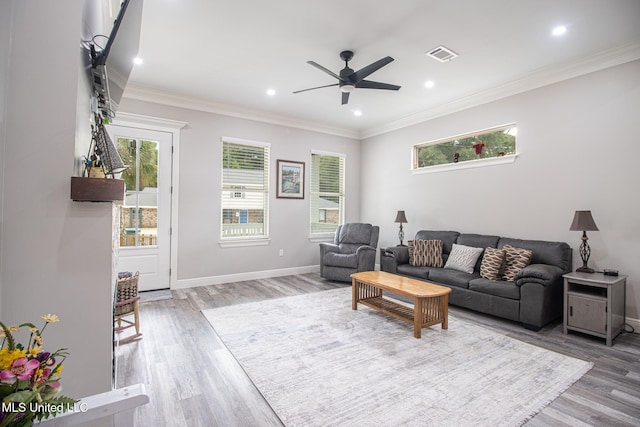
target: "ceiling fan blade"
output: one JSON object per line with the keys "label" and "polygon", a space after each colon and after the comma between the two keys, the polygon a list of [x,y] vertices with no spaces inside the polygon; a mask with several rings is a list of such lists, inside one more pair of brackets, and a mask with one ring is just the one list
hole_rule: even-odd
{"label": "ceiling fan blade", "polygon": [[334,84],[326,85],[322,86],[305,89],[292,92],[295,94],[312,90],[328,87],[334,86],[338,86],[339,84],[340,83],[336,83]]}
{"label": "ceiling fan blade", "polygon": [[330,75],[336,78],[341,81],[345,81],[343,78],[333,72],[322,66],[313,61],[307,61],[307,63]]}
{"label": "ceiling fan blade", "polygon": [[355,84],[356,88],[373,89],[396,90],[400,90],[401,86],[367,80],[363,80]]}
{"label": "ceiling fan blade", "polygon": [[392,57],[388,56],[381,59],[355,72],[351,76],[353,82],[357,83],[361,81],[368,76],[394,60]]}
{"label": "ceiling fan blade", "polygon": [[342,92],[342,105],[344,105],[348,103],[349,95],[351,95],[347,92]]}

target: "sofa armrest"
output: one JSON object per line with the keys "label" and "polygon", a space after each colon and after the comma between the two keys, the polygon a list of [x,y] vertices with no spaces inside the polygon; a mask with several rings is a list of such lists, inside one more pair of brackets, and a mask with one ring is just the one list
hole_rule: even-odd
{"label": "sofa armrest", "polygon": [[356,253],[359,256],[357,257],[363,256],[360,254],[364,254],[366,252],[373,251],[375,255],[376,248],[366,245],[364,245],[357,248]]}
{"label": "sofa armrest", "polygon": [[395,246],[397,247],[390,247],[380,251],[380,266],[381,270],[386,272],[393,273],[397,273],[397,269],[398,265],[405,264],[409,262],[408,247]]}
{"label": "sofa armrest", "polygon": [[340,253],[340,249],[338,245],[332,243],[322,242],[320,244],[319,242],[320,254],[320,274],[323,278],[324,276],[324,258],[325,254],[332,252]]}
{"label": "sofa armrest", "polygon": [[358,259],[358,264],[357,271],[373,271],[375,268],[376,248],[366,245],[364,246],[360,246],[356,251],[356,255]]}
{"label": "sofa armrest", "polygon": [[321,255],[321,256],[325,254],[330,252],[334,252],[339,253],[340,249],[338,245],[330,243],[322,242],[319,244]]}
{"label": "sofa armrest", "polygon": [[520,308],[519,319],[526,328],[537,330],[548,323],[562,316],[563,306],[563,280],[562,275],[566,272],[557,266],[542,264],[531,264],[523,269],[517,274],[515,279],[516,285],[520,287]]}
{"label": "sofa armrest", "polygon": [[538,283],[545,286],[549,286],[557,282],[562,282],[562,277],[565,272],[557,266],[544,264],[530,264],[515,275],[515,282],[518,286],[522,286],[525,283]]}
{"label": "sofa armrest", "polygon": [[396,246],[394,247],[389,247],[385,249],[385,253],[395,258],[398,264],[409,264],[409,254],[408,247],[404,246]]}

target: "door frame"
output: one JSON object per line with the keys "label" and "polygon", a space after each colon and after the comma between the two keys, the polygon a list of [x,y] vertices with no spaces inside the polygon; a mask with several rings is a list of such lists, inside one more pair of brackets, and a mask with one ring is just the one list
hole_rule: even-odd
{"label": "door frame", "polygon": [[179,162],[180,132],[188,123],[184,122],[123,112],[118,112],[116,117],[112,123],[113,125],[122,126],[144,130],[149,130],[169,133],[172,134],[171,175],[171,185],[170,238],[170,289],[176,288],[178,274],[177,255],[178,224],[179,188]]}

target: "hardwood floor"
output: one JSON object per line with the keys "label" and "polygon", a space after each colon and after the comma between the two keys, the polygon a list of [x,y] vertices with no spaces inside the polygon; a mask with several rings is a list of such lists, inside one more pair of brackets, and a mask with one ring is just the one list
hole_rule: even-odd
{"label": "hardwood floor", "polygon": [[[216,285],[172,291],[173,299],[148,302],[141,305],[140,314],[143,339],[118,346],[116,352],[117,364],[116,383],[117,388],[132,384],[145,383],[151,402],[137,409],[136,426],[275,426],[283,425],[199,311],[203,309],[322,291],[350,285],[322,280],[318,274],[303,274],[276,278]],[[517,339],[554,351],[593,362],[594,368],[526,424],[529,426],[640,426],[640,334],[624,333],[617,337],[612,347],[605,347],[604,340],[579,334],[563,335],[561,323],[555,323],[537,332],[524,329],[519,324],[450,306],[451,315],[483,325]]]}

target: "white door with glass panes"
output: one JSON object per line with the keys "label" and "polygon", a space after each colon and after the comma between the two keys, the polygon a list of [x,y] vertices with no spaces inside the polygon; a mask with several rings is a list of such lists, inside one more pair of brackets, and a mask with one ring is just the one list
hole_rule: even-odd
{"label": "white door with glass panes", "polygon": [[140,272],[139,290],[168,289],[170,285],[171,252],[170,243],[172,140],[172,133],[113,125],[108,125],[107,129],[128,169],[122,173],[121,178],[125,180],[126,187],[125,202],[120,206],[118,271]]}

